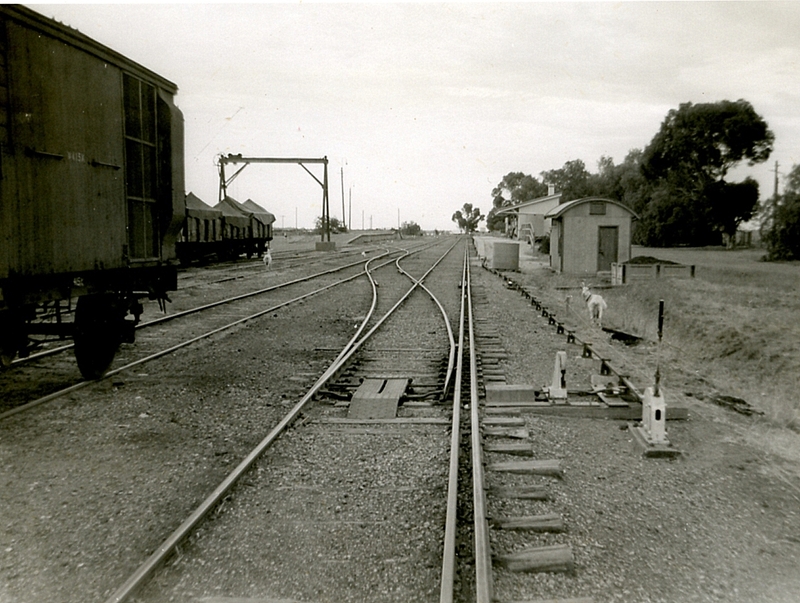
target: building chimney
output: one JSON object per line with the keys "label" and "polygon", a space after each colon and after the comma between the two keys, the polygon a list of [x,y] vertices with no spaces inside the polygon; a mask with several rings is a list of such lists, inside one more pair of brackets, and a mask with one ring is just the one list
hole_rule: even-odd
{"label": "building chimney", "polygon": [[554,195],[555,191],[555,185],[553,184],[548,184],[548,196],[550,196]]}

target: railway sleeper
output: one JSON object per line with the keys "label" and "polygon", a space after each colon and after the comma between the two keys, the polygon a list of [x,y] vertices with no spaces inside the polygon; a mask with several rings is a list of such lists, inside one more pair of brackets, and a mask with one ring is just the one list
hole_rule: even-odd
{"label": "railway sleeper", "polygon": [[496,528],[505,530],[526,531],[536,532],[559,533],[567,531],[562,518],[558,513],[530,516],[506,517],[490,518],[490,525]]}
{"label": "railway sleeper", "polygon": [[517,474],[524,474],[541,475],[559,478],[563,478],[563,472],[559,459],[545,459],[541,460],[507,461],[488,464],[487,469],[489,471],[503,472]]}
{"label": "railway sleeper", "polygon": [[499,566],[514,572],[572,572],[574,568],[574,557],[571,547],[567,545],[554,545],[539,547],[531,547],[508,554],[494,556],[492,561]]}

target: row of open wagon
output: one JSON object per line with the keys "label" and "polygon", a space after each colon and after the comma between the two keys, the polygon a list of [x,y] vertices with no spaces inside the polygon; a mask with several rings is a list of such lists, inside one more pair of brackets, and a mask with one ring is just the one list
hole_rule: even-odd
{"label": "row of open wagon", "polygon": [[181,236],[176,245],[177,256],[182,264],[219,260],[234,259],[242,255],[249,257],[262,255],[273,237],[274,215],[250,199],[240,202],[228,196],[212,207],[190,192],[185,198],[186,216]]}

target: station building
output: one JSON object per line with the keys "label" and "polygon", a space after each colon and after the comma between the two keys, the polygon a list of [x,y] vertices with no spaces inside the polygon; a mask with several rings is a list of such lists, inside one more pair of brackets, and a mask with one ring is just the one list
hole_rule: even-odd
{"label": "station building", "polygon": [[531,244],[549,234],[551,226],[551,220],[546,218],[546,214],[556,208],[560,204],[561,194],[551,192],[547,196],[541,197],[503,208],[495,214],[505,218],[506,233],[512,238]]}

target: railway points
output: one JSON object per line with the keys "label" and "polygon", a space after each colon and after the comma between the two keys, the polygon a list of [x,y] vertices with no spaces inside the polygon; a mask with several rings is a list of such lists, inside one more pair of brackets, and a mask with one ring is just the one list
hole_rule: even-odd
{"label": "railway points", "polygon": [[[345,592],[343,600],[479,600],[478,579],[492,600],[601,600],[610,592],[589,568],[602,563],[592,542],[603,528],[600,511],[613,513],[604,484],[611,486],[629,472],[641,481],[630,423],[642,417],[640,400],[631,387],[636,376],[621,378],[612,370],[621,363],[605,351],[584,355],[582,340],[571,342],[518,291],[470,259],[473,276],[473,333],[454,320],[457,294],[466,288],[443,276],[459,270],[447,259],[432,278],[422,276],[432,249],[420,251],[371,274],[379,284],[375,318],[395,307],[410,316],[411,331],[378,328],[373,341],[357,342],[371,331],[368,307],[343,286],[332,288],[330,302],[314,298],[253,320],[154,366],[115,376],[89,396],[75,392],[68,403],[36,414],[40,432],[52,434],[67,416],[94,431],[93,454],[110,465],[100,473],[111,484],[121,484],[108,470],[126,476],[112,450],[124,450],[137,475],[148,475],[148,457],[158,461],[157,443],[172,434],[196,430],[196,458],[188,449],[166,465],[170,483],[205,483],[194,495],[211,492],[237,466],[242,476],[206,500],[203,519],[193,514],[182,487],[169,494],[147,477],[141,494],[130,490],[131,501],[153,510],[152,501],[166,495],[177,514],[152,513],[160,528],[127,531],[142,520],[113,522],[133,538],[130,554],[91,561],[95,578],[66,587],[105,601],[148,550],[163,550],[157,541],[183,520],[193,525],[187,533],[173,534],[174,548],[141,575],[135,601],[159,601],[166,597],[189,602],[207,596],[325,600]],[[497,310],[498,295],[525,313],[542,350],[531,351],[531,378],[525,383],[507,369],[519,356]],[[71,470],[75,486],[97,518],[114,511],[101,500],[122,502],[95,485],[96,495],[84,489],[100,469],[85,457],[85,471]],[[392,408],[383,416],[349,416],[365,382],[373,394],[386,392]],[[601,439],[624,471],[617,475],[610,465],[593,465],[589,446]],[[85,517],[85,546],[91,552],[104,523]],[[475,462],[465,448],[476,433],[482,477],[465,479]],[[545,392],[565,370],[567,401],[549,399]],[[19,461],[34,469],[36,483],[55,485],[19,452]],[[32,424],[23,414],[5,427],[25,431]],[[450,529],[444,517],[452,506],[461,517]],[[349,356],[348,367],[332,370],[327,364]],[[137,443],[135,448],[103,445],[120,439]],[[447,496],[449,475],[456,475],[452,503]],[[455,354],[445,327],[444,315],[460,352]],[[456,472],[446,470],[456,441]],[[680,443],[687,430],[670,421]],[[429,300],[430,292],[443,300],[444,312]],[[651,473],[664,479],[665,465],[655,465]],[[70,456],[82,455],[74,439],[69,445]],[[179,376],[186,361],[199,370]],[[281,414],[287,433],[275,436]],[[397,297],[412,287],[416,289],[403,303]],[[472,506],[478,491],[486,497],[481,505]],[[353,337],[355,317],[365,326]],[[320,336],[320,325],[338,325]],[[41,594],[46,587],[39,583],[29,592]],[[327,374],[331,378],[323,387],[317,377]],[[37,439],[40,459],[47,449]],[[272,339],[283,348],[268,350]],[[566,350],[567,361],[553,362]],[[626,575],[608,566],[609,575]],[[203,388],[192,385],[202,375]],[[606,500],[601,508],[591,496]]]}

